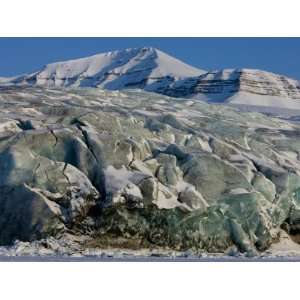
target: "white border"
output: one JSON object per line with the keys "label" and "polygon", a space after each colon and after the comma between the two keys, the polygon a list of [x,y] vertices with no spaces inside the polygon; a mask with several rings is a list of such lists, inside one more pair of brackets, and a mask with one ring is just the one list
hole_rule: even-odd
{"label": "white border", "polygon": [[[248,300],[271,299],[296,299],[298,292],[298,277],[299,263],[231,263],[227,262],[221,263],[171,263],[119,263],[0,263],[1,299],[10,299],[50,300],[59,299],[74,300],[107,299],[154,300],[166,299],[170,300],[179,299],[212,299],[229,300],[239,299]],[[286,286],[284,281],[288,281]]]}
{"label": "white border", "polygon": [[5,36],[148,36],[241,36],[299,36],[300,32],[299,19],[300,1],[295,0],[168,0],[28,0],[2,0],[0,8],[0,35]]}

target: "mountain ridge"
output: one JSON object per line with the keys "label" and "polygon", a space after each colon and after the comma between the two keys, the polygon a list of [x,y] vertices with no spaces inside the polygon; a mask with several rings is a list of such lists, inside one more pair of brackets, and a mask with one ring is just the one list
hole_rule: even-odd
{"label": "mountain ridge", "polygon": [[175,80],[194,76],[202,74],[206,72],[186,64],[153,47],[144,47],[142,48],[131,48],[96,54],[92,56],[47,64],[40,70],[31,74],[21,76],[13,79],[12,83],[23,84],[33,84],[52,86],[82,86],[101,87],[109,89],[118,89],[125,88],[129,85],[145,83],[149,85],[154,82],[145,82],[151,80],[155,82],[160,79],[170,78],[171,80]]}
{"label": "mountain ridge", "polygon": [[193,67],[153,47],[143,47],[141,48],[130,48],[92,55],[92,56],[47,64],[41,69],[36,72],[10,78],[0,77],[0,85],[38,85],[50,87],[96,87],[110,90],[135,89],[140,89],[179,98],[192,98],[208,102],[229,104],[238,106],[269,107],[269,113],[274,108],[279,109],[300,110],[300,81],[270,72],[257,69],[242,68],[207,71]]}

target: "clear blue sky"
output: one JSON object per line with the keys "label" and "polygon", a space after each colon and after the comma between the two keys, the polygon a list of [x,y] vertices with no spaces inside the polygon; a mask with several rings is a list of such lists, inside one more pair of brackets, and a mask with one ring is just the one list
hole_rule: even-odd
{"label": "clear blue sky", "polygon": [[10,76],[30,72],[37,70],[47,63],[87,56],[98,53],[125,48],[147,46],[153,46],[190,64],[206,70],[211,70],[223,68],[257,68],[289,76],[300,80],[300,38],[0,38],[0,76]]}

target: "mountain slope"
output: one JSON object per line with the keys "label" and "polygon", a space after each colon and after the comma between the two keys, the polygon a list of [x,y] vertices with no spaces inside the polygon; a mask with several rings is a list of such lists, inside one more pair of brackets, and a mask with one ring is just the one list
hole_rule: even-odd
{"label": "mountain slope", "polygon": [[280,75],[260,70],[250,69],[226,69],[224,70],[211,72],[195,77],[182,80],[170,85],[167,89],[160,90],[161,93],[175,97],[195,98],[201,100],[214,103],[225,103],[233,105],[244,106],[289,110],[300,110],[300,82],[296,80]]}
{"label": "mountain slope", "polygon": [[67,61],[48,64],[44,68],[37,72],[18,79],[13,82],[18,83],[22,83],[51,86],[65,86],[98,87],[109,89],[121,89],[130,87],[135,88],[141,88],[151,90],[157,86],[164,86],[176,80],[199,75],[205,73],[205,71],[200,70],[186,64],[154,48],[132,48],[119,51],[107,52],[84,58]]}

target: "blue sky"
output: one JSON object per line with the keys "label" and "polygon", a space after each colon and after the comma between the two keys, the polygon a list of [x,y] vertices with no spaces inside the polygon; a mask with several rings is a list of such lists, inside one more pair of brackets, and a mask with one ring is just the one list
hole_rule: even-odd
{"label": "blue sky", "polygon": [[257,68],[289,76],[293,78],[300,79],[300,38],[0,38],[0,76],[10,76],[30,72],[37,70],[47,63],[87,56],[98,53],[125,48],[147,46],[153,46],[194,66],[207,70],[211,70],[223,68]]}

